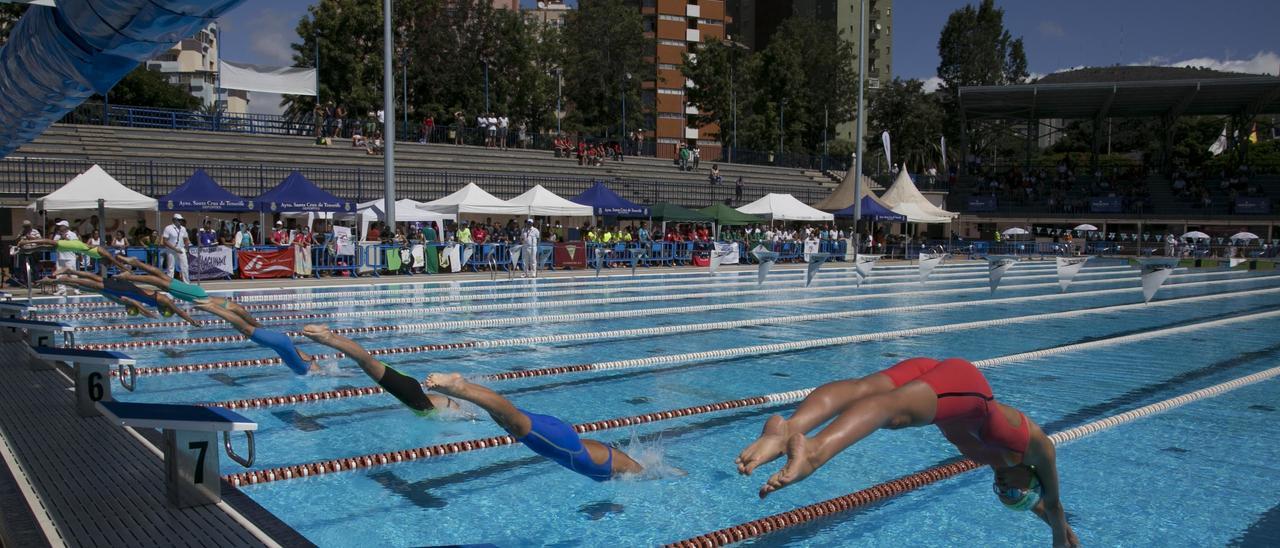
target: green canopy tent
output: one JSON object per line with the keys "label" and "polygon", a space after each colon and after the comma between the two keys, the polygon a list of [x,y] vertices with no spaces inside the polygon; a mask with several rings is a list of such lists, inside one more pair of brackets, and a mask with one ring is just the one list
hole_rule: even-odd
{"label": "green canopy tent", "polygon": [[738,226],[750,224],[767,222],[766,218],[756,215],[743,213],[733,208],[723,204],[718,204],[698,210],[699,213],[712,217],[716,224],[716,237],[718,238],[720,226]]}
{"label": "green canopy tent", "polygon": [[696,211],[677,205],[669,203],[660,203],[650,206],[650,221],[657,221],[662,223],[661,232],[658,239],[666,233],[666,226],[667,222],[674,222],[678,223],[682,222],[705,223],[714,222],[714,218]]}

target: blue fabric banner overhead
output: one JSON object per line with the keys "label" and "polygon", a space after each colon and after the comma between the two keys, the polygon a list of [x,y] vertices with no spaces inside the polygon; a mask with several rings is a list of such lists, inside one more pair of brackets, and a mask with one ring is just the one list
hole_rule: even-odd
{"label": "blue fabric banner overhead", "polygon": [[216,183],[206,172],[198,169],[187,181],[159,200],[160,209],[166,211],[242,212],[255,211],[254,202],[233,194]]}
{"label": "blue fabric banner overhead", "polygon": [[352,202],[340,199],[321,189],[300,173],[295,171],[279,184],[256,199],[254,205],[256,210],[264,212],[323,212],[352,213],[356,210]]}

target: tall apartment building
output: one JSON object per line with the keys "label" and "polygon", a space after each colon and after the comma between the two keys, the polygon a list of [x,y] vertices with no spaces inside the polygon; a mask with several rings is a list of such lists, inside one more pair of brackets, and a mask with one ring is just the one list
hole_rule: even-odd
{"label": "tall apartment building", "polygon": [[248,92],[241,90],[227,90],[219,96],[217,88],[219,50],[217,24],[212,23],[192,37],[183,40],[162,54],[147,62],[148,70],[157,71],[167,76],[168,82],[186,90],[193,96],[201,100],[202,104],[208,106],[218,101],[226,113],[246,113],[249,103]]}
{"label": "tall apartment building", "polygon": [[[892,80],[892,0],[731,0],[732,21],[729,31],[733,38],[755,50],[765,49],[773,38],[784,19],[788,17],[807,17],[835,24],[841,36],[851,44],[856,54],[861,40],[858,21],[862,2],[867,1],[867,58],[868,72],[866,76],[870,88],[874,89]],[[852,140],[855,125],[851,122],[836,126],[837,137]],[[853,69],[857,70],[856,59]]]}
{"label": "tall apartment building", "polygon": [[518,11],[520,8],[520,4],[519,0],[492,0],[492,6],[497,9],[508,9],[514,11]]}
{"label": "tall apartment building", "polygon": [[714,160],[720,158],[722,146],[718,136],[719,128],[714,125],[696,127],[691,117],[699,114],[697,108],[687,103],[685,90],[697,84],[685,79],[680,71],[684,54],[695,50],[698,44],[710,38],[725,39],[726,11],[725,0],[639,0],[640,8],[645,17],[646,37],[654,41],[650,52],[655,68],[655,74],[645,79],[642,86],[644,103],[648,110],[646,128],[654,128],[645,136],[655,144],[658,157],[674,157],[679,143],[700,147],[702,160]]}
{"label": "tall apartment building", "polygon": [[562,27],[567,14],[572,8],[560,0],[543,0],[536,3],[536,7],[525,9],[526,18],[554,27]]}

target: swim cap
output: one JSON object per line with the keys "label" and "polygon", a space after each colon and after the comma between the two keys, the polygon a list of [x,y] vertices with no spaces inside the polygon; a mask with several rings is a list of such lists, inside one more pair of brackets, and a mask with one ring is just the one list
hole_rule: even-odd
{"label": "swim cap", "polygon": [[160,312],[163,317],[170,317],[174,315],[174,313],[172,309],[166,308],[162,308],[161,307]]}
{"label": "swim cap", "polygon": [[[1032,474],[1030,484],[1027,489],[1021,489],[1013,488],[1002,490],[998,484],[993,484],[993,489],[1000,499],[1003,505],[1010,510],[1019,511],[1027,511],[1034,507],[1039,501],[1043,493],[1043,490],[1036,475]],[[1012,503],[1005,501],[1012,500],[1017,501]]]}
{"label": "swim cap", "polygon": [[127,307],[126,310],[126,314],[129,316],[136,316],[140,314],[140,310],[138,308],[134,307]]}

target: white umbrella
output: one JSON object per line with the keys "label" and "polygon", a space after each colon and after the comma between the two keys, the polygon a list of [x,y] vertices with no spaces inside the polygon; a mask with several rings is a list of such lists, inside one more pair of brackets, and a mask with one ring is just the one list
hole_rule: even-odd
{"label": "white umbrella", "polygon": [[1029,233],[1024,229],[1015,227],[1004,230],[1002,234],[1006,237],[1016,235],[1025,235]]}
{"label": "white umbrella", "polygon": [[1248,232],[1240,232],[1230,237],[1230,240],[1235,241],[1241,241],[1256,240],[1260,238],[1256,235]]}
{"label": "white umbrella", "polygon": [[1184,234],[1179,238],[1185,240],[1191,239],[1200,240],[1207,240],[1211,238],[1208,235],[1202,232],[1198,231],[1192,231]]}
{"label": "white umbrella", "polygon": [[1072,230],[1079,231],[1096,231],[1099,229],[1095,226],[1090,224],[1082,224],[1077,226]]}

